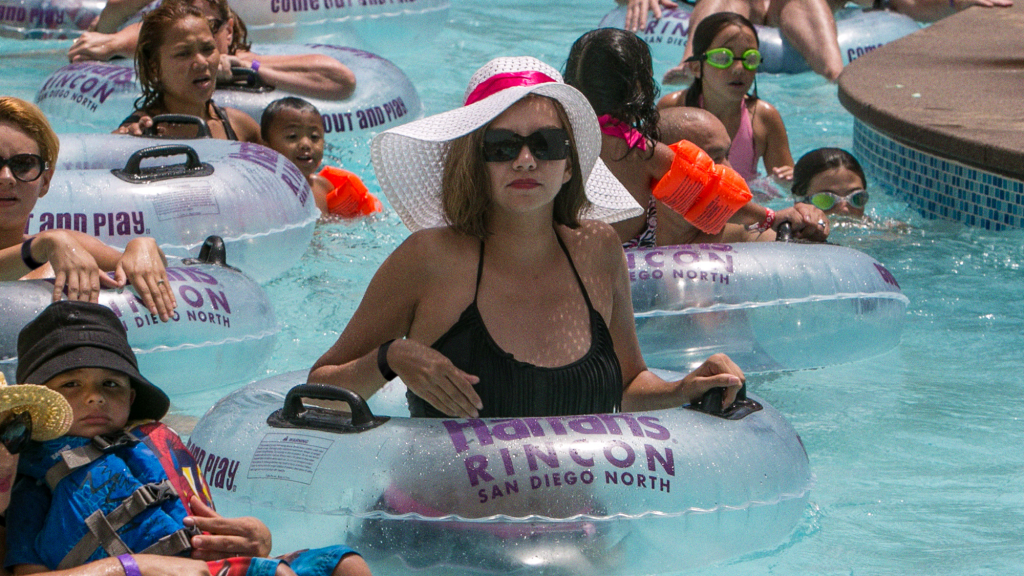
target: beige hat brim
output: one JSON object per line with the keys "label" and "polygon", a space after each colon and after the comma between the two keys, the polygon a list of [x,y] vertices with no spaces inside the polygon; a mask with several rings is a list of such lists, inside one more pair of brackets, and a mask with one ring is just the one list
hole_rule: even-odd
{"label": "beige hat brim", "polygon": [[73,410],[64,397],[57,392],[43,386],[27,384],[8,386],[0,373],[0,415],[12,410],[16,412],[28,412],[32,420],[32,440],[47,441],[66,434],[72,423],[73,417]]}

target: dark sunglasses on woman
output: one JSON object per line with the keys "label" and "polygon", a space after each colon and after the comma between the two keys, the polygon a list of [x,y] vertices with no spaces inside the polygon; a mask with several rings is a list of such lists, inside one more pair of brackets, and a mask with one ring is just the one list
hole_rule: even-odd
{"label": "dark sunglasses on woman", "polygon": [[0,441],[11,455],[18,454],[25,446],[31,436],[32,430],[32,423],[30,414],[28,412],[16,413],[10,414],[0,422]]}
{"label": "dark sunglasses on woman", "polygon": [[9,168],[14,178],[22,182],[31,182],[37,180],[46,168],[46,164],[40,155],[24,153],[15,155],[8,158],[0,158],[0,172],[5,167]]}
{"label": "dark sunglasses on woman", "polygon": [[567,130],[554,128],[543,128],[527,136],[522,136],[509,130],[489,130],[484,133],[483,154],[485,162],[504,162],[517,159],[524,145],[528,147],[532,155],[538,160],[562,160],[568,158],[570,147]]}

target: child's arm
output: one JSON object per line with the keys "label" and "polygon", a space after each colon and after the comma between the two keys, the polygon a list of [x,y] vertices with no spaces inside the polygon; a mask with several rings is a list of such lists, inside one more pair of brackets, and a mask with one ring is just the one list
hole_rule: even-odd
{"label": "child's arm", "polygon": [[322,216],[327,217],[329,213],[327,198],[328,193],[334,188],[329,181],[318,173],[314,173],[309,176],[308,181],[313,192],[315,202],[320,211]]}
{"label": "child's arm", "polygon": [[[139,567],[142,576],[211,576],[207,562],[171,556],[161,556],[141,554],[133,555]],[[106,558],[81,566],[63,570],[47,571],[45,567],[23,565],[14,568],[14,575],[45,573],[46,576],[125,576],[125,572],[118,558]],[[34,572],[18,572],[22,568],[42,568]]]}
{"label": "child's arm", "polygon": [[267,526],[254,517],[224,518],[194,495],[189,502],[193,515],[185,518],[185,525],[198,527],[204,534],[193,537],[191,542],[193,547],[192,558],[202,560],[217,560],[237,556],[268,557],[272,543],[271,534]]}
{"label": "child's arm", "polygon": [[776,108],[764,100],[758,100],[757,105],[757,124],[754,128],[756,140],[764,142],[763,162],[766,173],[782,180],[791,180],[794,162],[791,153],[786,129],[780,114]]}

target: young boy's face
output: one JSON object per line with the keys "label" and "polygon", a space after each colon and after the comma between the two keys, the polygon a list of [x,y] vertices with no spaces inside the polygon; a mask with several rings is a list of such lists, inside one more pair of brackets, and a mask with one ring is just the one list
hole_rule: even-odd
{"label": "young boy's face", "polygon": [[90,437],[110,433],[123,428],[126,424],[135,395],[128,376],[116,371],[100,368],[81,368],[61,373],[46,382],[45,386],[56,391],[65,397],[73,409],[73,423],[67,435],[81,437]]}
{"label": "young boy's face", "polygon": [[268,146],[290,159],[308,179],[322,163],[324,147],[324,128],[320,115],[312,111],[300,111],[293,109],[282,109],[274,117],[270,124],[268,132]]}

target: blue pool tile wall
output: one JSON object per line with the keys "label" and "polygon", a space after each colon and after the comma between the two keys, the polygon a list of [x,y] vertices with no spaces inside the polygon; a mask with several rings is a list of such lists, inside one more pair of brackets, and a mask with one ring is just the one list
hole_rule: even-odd
{"label": "blue pool tile wall", "polygon": [[1024,228],[1024,181],[1009,178],[909,147],[855,119],[853,134],[853,152],[869,175],[889,186],[897,198],[906,201],[927,218],[959,221],[969,226],[997,230]]}

